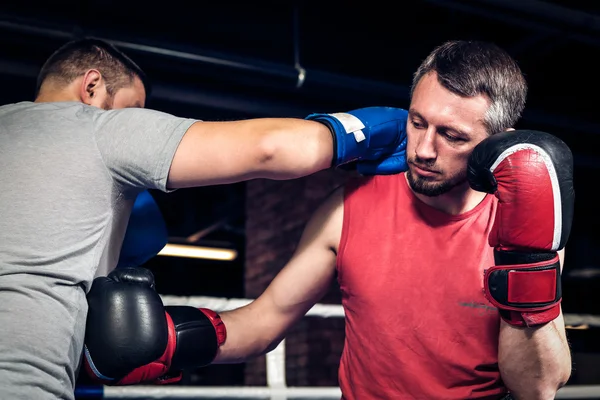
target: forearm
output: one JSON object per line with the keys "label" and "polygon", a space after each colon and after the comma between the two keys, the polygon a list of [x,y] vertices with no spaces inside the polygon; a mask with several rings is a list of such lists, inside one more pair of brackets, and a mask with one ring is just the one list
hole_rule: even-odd
{"label": "forearm", "polygon": [[215,364],[221,364],[240,363],[252,358],[262,355],[270,351],[279,343],[283,336],[277,328],[270,329],[263,316],[254,312],[253,305],[251,304],[235,310],[219,313],[227,330],[227,337],[225,342],[219,349],[217,355],[212,363]]}
{"label": "forearm", "polygon": [[334,154],[333,136],[329,128],[318,122],[292,118],[265,118],[236,121],[220,122],[199,122],[192,124],[183,137],[174,156],[169,173],[168,184],[169,189],[233,183],[257,178],[276,179],[293,179],[302,177],[331,167]]}
{"label": "forearm", "polygon": [[260,135],[259,141],[261,161],[258,165],[259,169],[258,173],[262,178],[275,179],[291,179],[305,176],[331,167],[334,154],[333,136],[330,130],[323,124],[317,122],[298,119],[274,119],[269,122],[271,126]]}
{"label": "forearm", "polygon": [[237,363],[266,353],[274,349],[281,341],[290,328],[301,319],[328,291],[335,274],[336,252],[332,249],[340,242],[343,218],[343,191],[338,189],[316,210],[307,223],[293,256],[272,281],[263,293],[255,300],[243,307],[220,314],[227,331],[227,338],[219,350],[213,363]]}
{"label": "forearm", "polygon": [[571,360],[570,351],[566,337],[562,313],[558,318],[540,327],[530,328],[519,328],[511,325],[502,320],[499,339],[499,367],[503,381],[515,399],[537,400],[554,399],[557,390],[567,382],[571,372]]}

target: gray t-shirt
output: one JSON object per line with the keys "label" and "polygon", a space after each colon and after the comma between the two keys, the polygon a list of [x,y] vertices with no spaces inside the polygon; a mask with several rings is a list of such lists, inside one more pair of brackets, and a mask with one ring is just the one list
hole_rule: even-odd
{"label": "gray t-shirt", "polygon": [[147,189],[167,190],[166,184],[171,162],[182,137],[194,120],[145,109],[127,109],[106,111],[77,102],[39,103],[22,102],[0,107],[0,399],[73,399],[75,382],[81,363],[87,304],[85,296],[95,276],[104,275],[115,267],[131,209],[138,192]]}

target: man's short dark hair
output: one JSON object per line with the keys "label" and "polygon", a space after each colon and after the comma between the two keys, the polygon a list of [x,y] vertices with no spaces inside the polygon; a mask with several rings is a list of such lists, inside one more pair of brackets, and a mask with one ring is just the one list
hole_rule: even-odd
{"label": "man's short dark hair", "polygon": [[45,62],[37,78],[36,92],[37,96],[44,81],[51,79],[67,85],[90,69],[97,69],[102,75],[105,81],[107,93],[112,96],[118,90],[131,84],[136,76],[141,80],[145,88],[147,97],[149,95],[151,88],[146,75],[140,67],[124,53],[111,44],[103,40],[94,38],[84,38],[68,42],[55,51]]}
{"label": "man's short dark hair", "polygon": [[479,95],[485,95],[490,99],[491,103],[484,121],[489,134],[498,133],[514,126],[520,117],[525,105],[528,88],[525,78],[516,61],[504,50],[493,43],[480,41],[456,40],[446,42],[434,49],[422,63],[414,75],[413,80],[411,95],[419,81],[428,73],[435,72],[439,83],[448,90],[463,97],[473,97]]}

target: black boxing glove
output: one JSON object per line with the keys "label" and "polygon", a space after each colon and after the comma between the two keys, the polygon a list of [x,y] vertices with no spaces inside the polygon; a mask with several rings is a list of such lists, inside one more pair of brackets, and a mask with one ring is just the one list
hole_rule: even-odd
{"label": "black boxing glove", "polygon": [[207,365],[212,362],[220,345],[224,343],[226,336],[226,329],[218,314],[210,310],[184,306],[164,307],[161,298],[155,290],[153,274],[145,268],[135,267],[117,269],[106,277],[96,278],[87,297],[89,306],[85,339],[85,351],[84,368],[90,377],[96,381],[108,385],[126,385],[144,383],[170,383],[179,381],[183,370]]}

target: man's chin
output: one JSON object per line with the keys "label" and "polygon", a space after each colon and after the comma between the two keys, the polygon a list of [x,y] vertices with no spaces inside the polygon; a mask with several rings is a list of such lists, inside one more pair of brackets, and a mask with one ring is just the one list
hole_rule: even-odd
{"label": "man's chin", "polygon": [[413,188],[413,191],[418,194],[428,197],[437,197],[447,192],[448,191],[440,191],[438,187],[427,187],[429,188],[421,187]]}
{"label": "man's chin", "polygon": [[409,185],[415,193],[429,197],[436,197],[446,193],[450,191],[453,187],[455,186],[446,181],[436,181],[435,177],[425,177],[414,174],[410,171],[408,171],[407,176]]}

